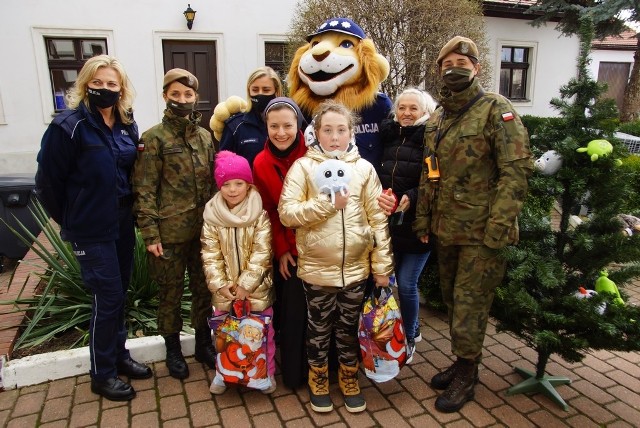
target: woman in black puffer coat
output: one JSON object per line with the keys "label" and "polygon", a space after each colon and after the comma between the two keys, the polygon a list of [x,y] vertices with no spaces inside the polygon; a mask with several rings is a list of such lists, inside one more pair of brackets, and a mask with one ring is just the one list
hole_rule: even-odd
{"label": "woman in black puffer coat", "polygon": [[387,119],[381,123],[380,136],[384,146],[383,158],[379,171],[380,180],[384,189],[391,189],[398,200],[398,207],[389,218],[389,222],[396,267],[395,271],[401,310],[408,346],[408,362],[410,362],[415,348],[415,342],[422,340],[418,322],[419,295],[417,281],[428,259],[431,249],[430,244],[422,244],[412,230],[417,200],[419,180],[422,172],[423,152],[423,142],[425,123],[436,106],[435,100],[427,93],[414,88],[406,88],[395,100],[392,119]]}

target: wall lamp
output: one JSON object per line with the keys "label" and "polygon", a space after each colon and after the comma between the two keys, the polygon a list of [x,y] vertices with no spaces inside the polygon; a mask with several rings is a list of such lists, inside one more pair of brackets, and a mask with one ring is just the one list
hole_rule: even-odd
{"label": "wall lamp", "polygon": [[191,30],[192,28],[195,17],[196,11],[195,11],[190,7],[189,3],[187,8],[183,13],[186,19],[188,29]]}

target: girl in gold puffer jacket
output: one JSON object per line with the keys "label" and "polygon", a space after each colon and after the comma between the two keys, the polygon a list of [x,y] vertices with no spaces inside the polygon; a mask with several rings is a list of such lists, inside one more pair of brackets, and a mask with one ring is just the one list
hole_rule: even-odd
{"label": "girl in gold puffer jacket", "polygon": [[[273,317],[274,290],[272,286],[272,273],[271,228],[268,214],[262,207],[262,199],[253,184],[252,172],[246,159],[229,151],[221,151],[216,158],[214,175],[219,191],[205,206],[204,215],[204,223],[201,236],[203,266],[216,316],[230,311],[232,302],[236,300],[249,300],[251,304],[251,312]],[[275,376],[275,345],[273,328],[269,328],[267,342],[267,371],[271,381],[271,387],[261,392],[270,393],[276,389]],[[220,377],[216,375],[209,391],[215,394],[222,394],[226,388]]]}
{"label": "girl in gold puffer jacket", "polygon": [[[357,336],[358,318],[367,279],[371,273],[377,285],[387,286],[393,270],[393,262],[386,216],[378,204],[377,198],[383,190],[373,166],[367,161],[361,158],[353,141],[355,120],[351,112],[341,104],[329,101],[321,104],[314,118],[314,126],[317,142],[311,145],[306,154],[292,165],[285,180],[278,209],[282,225],[296,229],[296,245],[298,252],[298,275],[303,281],[308,309],[307,351],[310,369],[309,378],[311,406],[315,412],[328,412],[334,408],[329,395],[327,354],[331,332],[335,332],[339,364],[339,382],[347,411],[360,412],[366,409],[366,403],[360,392],[357,375],[359,346]],[[347,192],[327,195],[314,179],[318,170],[327,159],[337,159],[345,163],[344,168],[350,170],[351,177]]]}

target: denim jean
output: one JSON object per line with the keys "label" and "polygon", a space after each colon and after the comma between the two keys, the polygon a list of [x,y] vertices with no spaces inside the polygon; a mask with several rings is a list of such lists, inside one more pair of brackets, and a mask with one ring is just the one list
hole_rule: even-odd
{"label": "denim jean", "polygon": [[419,292],[417,283],[420,275],[428,259],[430,252],[419,254],[415,254],[399,252],[394,252],[396,268],[396,280],[398,289],[399,303],[406,336],[408,339],[412,339],[418,335],[419,329],[418,313],[419,309]]}

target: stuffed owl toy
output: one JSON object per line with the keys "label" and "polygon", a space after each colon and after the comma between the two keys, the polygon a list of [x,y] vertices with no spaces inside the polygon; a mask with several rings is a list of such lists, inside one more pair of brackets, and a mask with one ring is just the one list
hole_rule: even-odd
{"label": "stuffed owl toy", "polygon": [[343,196],[347,193],[349,183],[351,179],[351,167],[344,162],[336,159],[327,159],[319,164],[314,175],[314,181],[320,192],[331,195],[331,202],[335,205],[335,193],[340,192]]}

